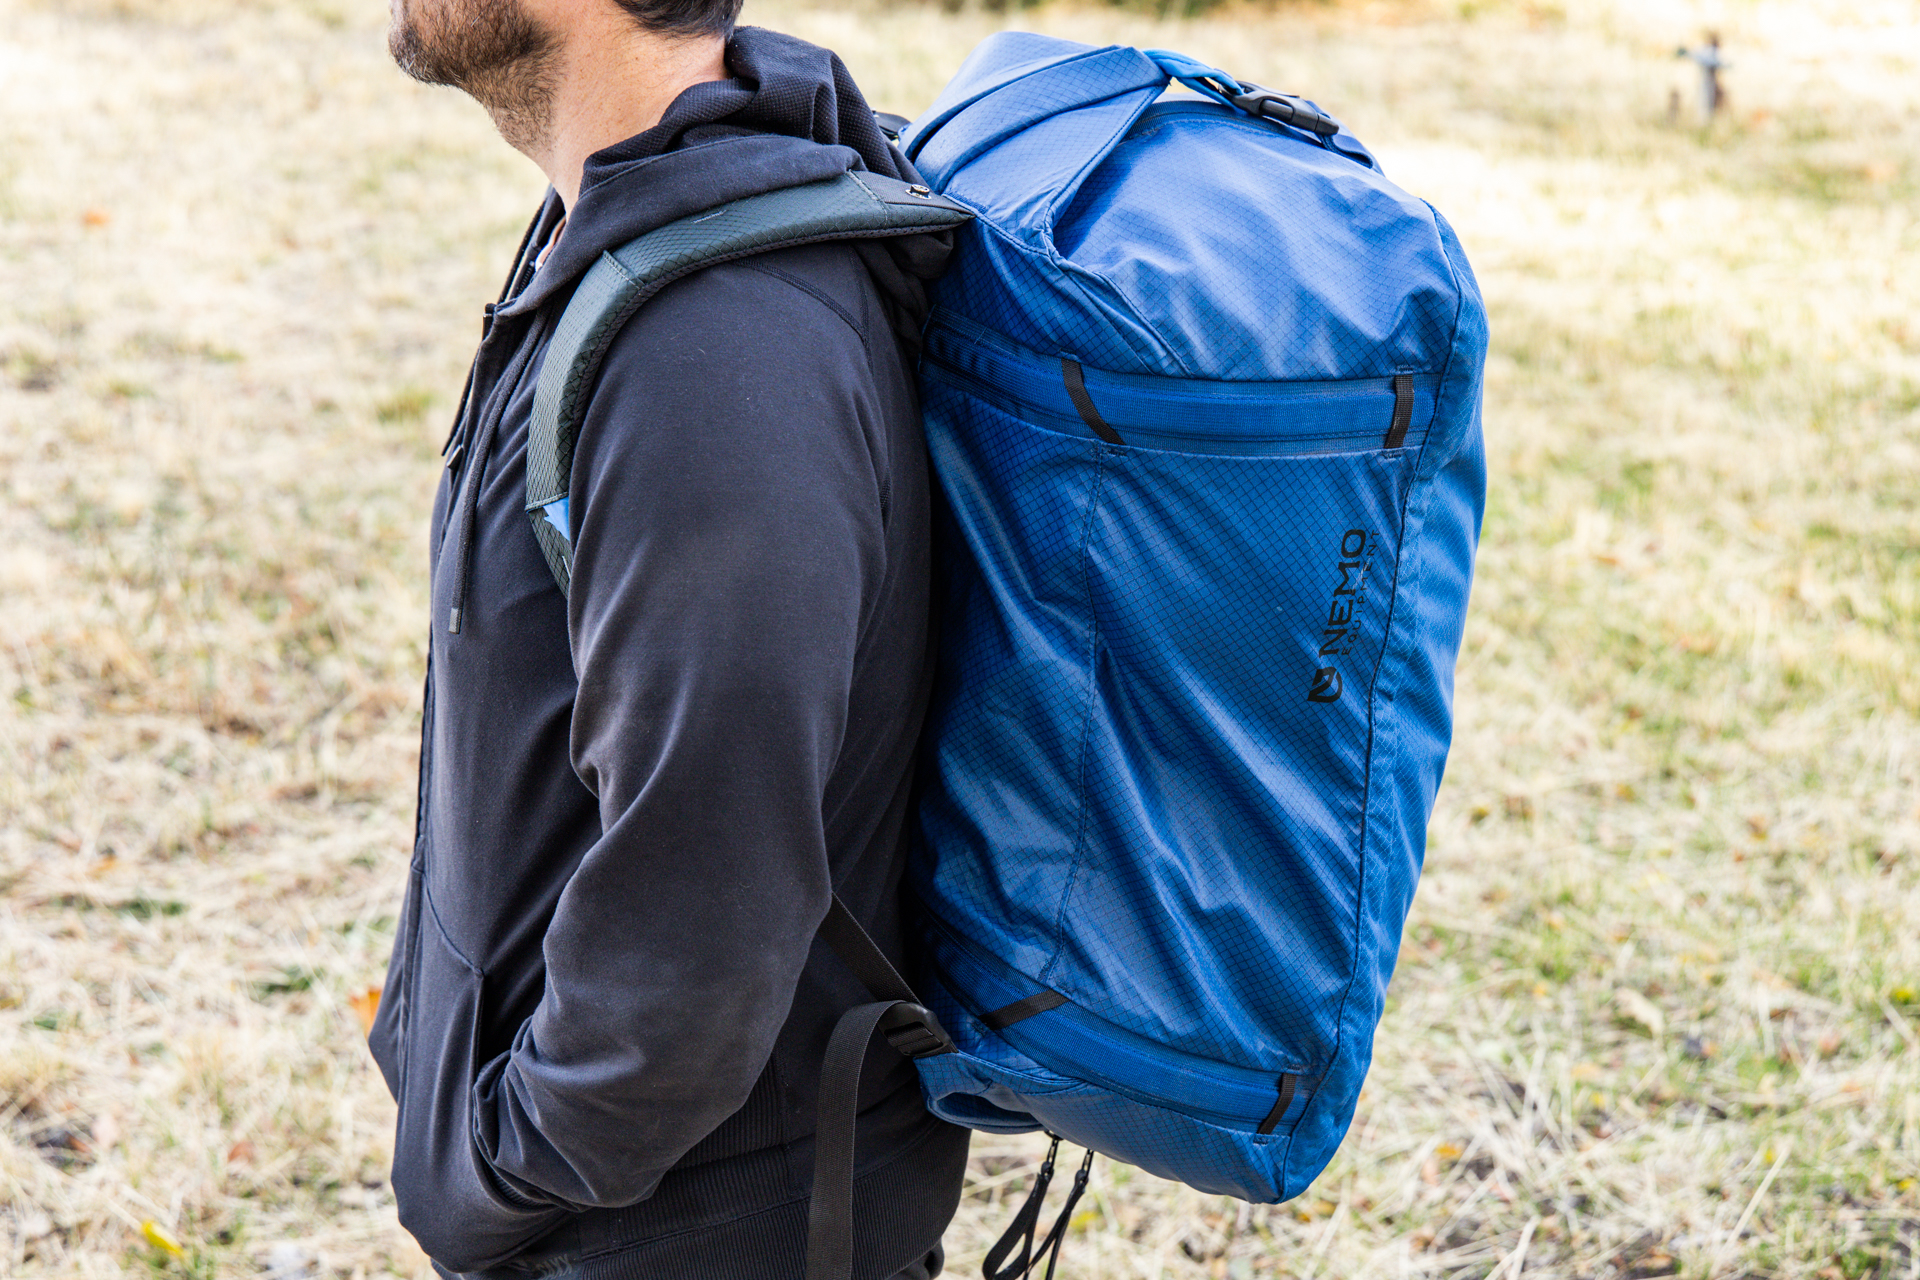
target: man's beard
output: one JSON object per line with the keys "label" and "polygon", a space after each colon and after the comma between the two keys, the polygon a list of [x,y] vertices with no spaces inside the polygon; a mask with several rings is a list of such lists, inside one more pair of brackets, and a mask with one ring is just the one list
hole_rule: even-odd
{"label": "man's beard", "polygon": [[550,131],[557,39],[525,12],[518,0],[393,0],[388,50],[403,71],[423,83],[456,87],[470,95],[488,110],[505,140],[528,154],[543,147]]}

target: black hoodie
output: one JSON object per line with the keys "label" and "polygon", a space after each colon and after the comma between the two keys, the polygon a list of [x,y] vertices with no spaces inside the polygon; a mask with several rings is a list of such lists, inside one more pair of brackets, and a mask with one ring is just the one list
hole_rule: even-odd
{"label": "black hoodie", "polygon": [[[820,1061],[835,1017],[870,997],[814,936],[834,889],[897,961],[909,778],[928,685],[928,485],[909,350],[947,244],[939,237],[798,247],[706,269],[666,287],[617,336],[588,405],[571,472],[571,599],[555,587],[524,513],[526,425],[547,339],[581,273],[600,255],[668,221],[736,199],[860,169],[908,177],[837,57],[791,38],[747,27],[727,47],[732,80],[689,88],[654,129],[593,156],[562,236],[535,266],[562,213],[550,192],[484,331],[433,514],[432,626],[415,859],[372,1048],[400,1105],[392,1179],[402,1221],[445,1272],[521,1277],[571,1262],[578,1276],[777,1280],[802,1274]],[[967,1135],[926,1115],[911,1066],[882,1043],[872,1052],[860,1101],[857,1275],[890,1276],[933,1248],[957,1203]]]}

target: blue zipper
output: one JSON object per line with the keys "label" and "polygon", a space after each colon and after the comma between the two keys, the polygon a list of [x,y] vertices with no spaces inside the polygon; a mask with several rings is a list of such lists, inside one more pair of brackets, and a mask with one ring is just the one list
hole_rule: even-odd
{"label": "blue zipper", "polygon": [[[1084,387],[1102,417],[1127,445],[1190,453],[1265,457],[1388,451],[1384,446],[1396,402],[1392,377],[1332,381],[1230,382],[1113,373],[1083,366]],[[927,330],[922,370],[930,377],[1037,426],[1092,440],[1098,439],[1076,409],[1063,380],[1060,359],[1040,355],[967,318],[944,310],[936,312]],[[1434,415],[1439,376],[1415,373],[1412,422],[1400,449],[1417,449],[1424,441]]]}

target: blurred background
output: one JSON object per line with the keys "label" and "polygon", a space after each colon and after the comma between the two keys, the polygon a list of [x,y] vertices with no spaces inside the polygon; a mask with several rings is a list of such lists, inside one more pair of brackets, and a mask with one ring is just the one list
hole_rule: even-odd
{"label": "blurred background", "polygon": [[[749,0],[745,17],[838,48],[878,108],[918,112],[979,38],[1005,26],[1182,51],[1324,104],[1460,229],[1494,324],[1485,407],[1493,485],[1460,679],[1457,741],[1367,1094],[1343,1155],[1304,1198],[1252,1209],[1102,1162],[1066,1249],[1066,1277],[1567,1277],[1920,1277],[1920,4],[1905,0],[1436,0],[1010,5]],[[411,84],[387,63],[379,0],[0,0],[0,1021],[0,1273],[23,1276],[425,1276],[384,1185],[392,1109],[360,1041],[389,947],[411,831],[429,494],[473,339],[543,182],[464,97]],[[971,1278],[1033,1165],[1032,1144],[982,1139],[952,1248],[955,1275]],[[1701,61],[1725,63],[1709,116]]]}

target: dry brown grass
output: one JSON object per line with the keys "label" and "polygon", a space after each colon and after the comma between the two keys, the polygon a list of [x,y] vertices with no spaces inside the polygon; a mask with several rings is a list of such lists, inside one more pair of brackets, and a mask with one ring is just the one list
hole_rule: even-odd
{"label": "dry brown grass", "polygon": [[[1063,1268],[1068,1277],[1693,1276],[1920,1277],[1920,223],[1920,7],[1888,1],[1311,6],[1164,23],[1119,10],[804,9],[772,0],[749,15],[840,47],[880,105],[918,110],[975,39],[1009,19],[1081,38],[1179,47],[1324,101],[1378,146],[1390,172],[1450,213],[1479,269],[1496,325],[1487,405],[1494,487],[1461,683],[1459,738],[1375,1071],[1352,1139],[1315,1191],[1287,1207],[1245,1209],[1102,1163]],[[0,725],[0,1272],[25,1275],[416,1275],[422,1259],[396,1227],[382,1172],[391,1114],[348,1003],[381,977],[407,843],[423,630],[424,507],[470,338],[539,181],[463,100],[415,88],[386,66],[369,0],[76,0],[0,10]],[[1734,113],[1710,131],[1665,122],[1673,47],[1712,23],[1727,36]],[[973,1193],[950,1239],[963,1277],[1024,1177],[1033,1144],[981,1140]],[[142,1241],[149,1218],[184,1242],[178,1259]]]}

